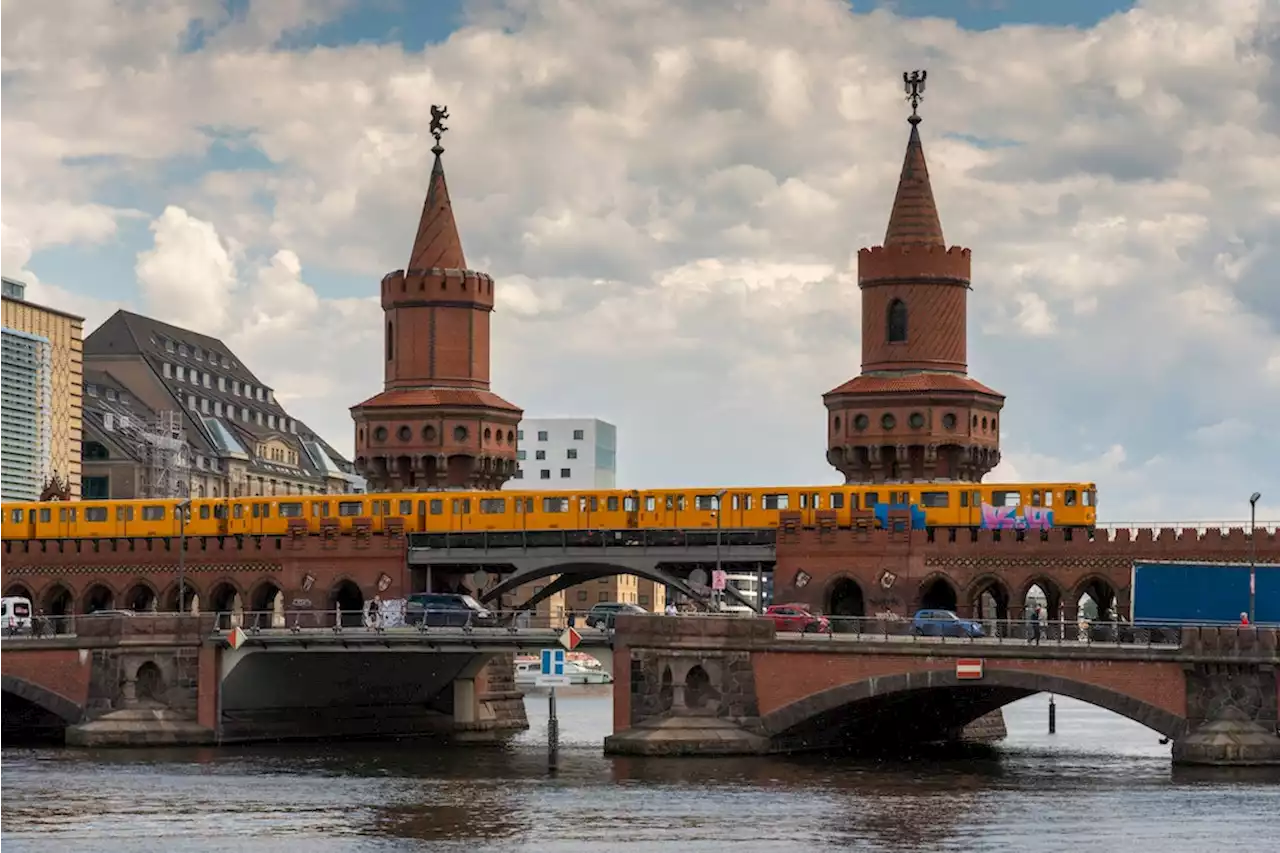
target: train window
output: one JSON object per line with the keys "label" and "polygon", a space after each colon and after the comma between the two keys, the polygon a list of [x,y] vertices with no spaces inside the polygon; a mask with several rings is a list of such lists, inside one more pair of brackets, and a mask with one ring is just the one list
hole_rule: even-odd
{"label": "train window", "polygon": [[514,507],[514,511],[518,514],[524,513],[524,503],[522,499],[517,498],[513,500]]}
{"label": "train window", "polygon": [[206,520],[210,518],[210,507],[207,505],[201,505],[199,508],[199,516],[202,520]]}
{"label": "train window", "polygon": [[921,493],[921,505],[927,508],[947,508],[949,505],[949,493],[945,491],[926,491]]}
{"label": "train window", "polygon": [[868,509],[873,508],[879,504],[879,493],[874,491],[865,493],[864,507]]}
{"label": "train window", "polygon": [[412,507],[413,503],[412,500],[399,500],[399,509],[398,514],[402,516],[412,515]]}
{"label": "train window", "polygon": [[525,512],[530,513],[534,512],[534,498],[526,498],[524,501]]}
{"label": "train window", "polygon": [[253,518],[260,518],[260,505],[257,503],[251,503],[251,513]]}
{"label": "train window", "polygon": [[766,510],[787,510],[789,506],[789,495],[782,493],[770,493],[762,496],[762,508]]}
{"label": "train window", "polygon": [[1015,507],[1021,505],[1021,494],[1017,491],[993,491],[991,504],[996,507]]}
{"label": "train window", "polygon": [[108,519],[108,510],[104,507],[84,507],[84,520],[87,522],[106,522]]}
{"label": "train window", "polygon": [[242,519],[244,514],[243,510],[244,508],[242,504],[236,504],[233,508],[233,519]]}
{"label": "train window", "polygon": [[799,498],[800,496],[800,508],[805,509],[809,507],[809,494],[801,492]]}
{"label": "train window", "polygon": [[635,512],[638,508],[638,499],[634,496],[626,496],[624,499],[624,509],[628,512]]}
{"label": "train window", "polygon": [[271,514],[271,505],[267,503],[263,503],[261,506],[261,513],[263,518],[269,518]]}
{"label": "train window", "polygon": [[561,497],[548,497],[542,499],[542,511],[548,513],[561,513],[568,512],[569,508],[569,502],[567,498]]}
{"label": "train window", "polygon": [[506,500],[501,498],[491,499],[481,499],[479,502],[479,512],[483,514],[500,514],[506,512]]}
{"label": "train window", "polygon": [[14,523],[21,523],[23,520],[23,509],[15,509],[11,511],[10,519]]}
{"label": "train window", "polygon": [[844,506],[844,494],[836,492],[830,494],[830,505],[832,509],[842,509]]}
{"label": "train window", "polygon": [[589,509],[592,513],[598,511],[598,496],[591,496],[589,499]]}
{"label": "train window", "polygon": [[77,517],[77,512],[75,508],[61,508],[59,511],[59,517],[60,521],[64,522],[68,521],[75,522]]}
{"label": "train window", "polygon": [[40,511],[40,515],[39,519],[41,523],[47,523],[51,521],[51,510],[43,507]]}
{"label": "train window", "polygon": [[619,500],[617,496],[610,496],[606,498],[606,510],[610,512],[616,512],[619,508]]}
{"label": "train window", "polygon": [[431,515],[438,515],[443,513],[443,499],[432,499],[429,503],[429,510]]}
{"label": "train window", "polygon": [[456,498],[452,500],[451,509],[451,514],[470,514],[470,499],[458,499]]}
{"label": "train window", "polygon": [[686,502],[685,495],[679,493],[676,497],[676,511],[684,511],[686,508]]}
{"label": "train window", "polygon": [[969,496],[967,490],[961,490],[959,493],[959,504],[961,508],[965,508],[969,506]]}
{"label": "train window", "polygon": [[717,509],[718,498],[716,494],[699,494],[695,496],[695,509],[703,511],[713,511]]}
{"label": "train window", "polygon": [[653,512],[656,508],[656,498],[652,495],[647,495],[645,498],[645,507],[646,511]]}
{"label": "train window", "polygon": [[1064,504],[1069,507],[1075,506],[1077,502],[1077,491],[1074,489],[1066,489],[1064,497]]}
{"label": "train window", "polygon": [[1096,506],[1096,495],[1093,489],[1082,490],[1083,505],[1087,507],[1092,505]]}
{"label": "train window", "polygon": [[303,517],[303,504],[300,502],[283,502],[279,504],[279,516],[286,518]]}
{"label": "train window", "polygon": [[1042,495],[1041,491],[1037,489],[1033,489],[1031,492],[1031,503],[1033,507],[1037,507],[1041,506],[1042,500]]}
{"label": "train window", "polygon": [[1046,490],[1044,493],[1043,504],[1047,507],[1052,507],[1054,504],[1054,494],[1052,490]]}
{"label": "train window", "polygon": [[390,514],[390,501],[386,500],[374,500],[372,503],[372,511],[374,516],[384,516]]}
{"label": "train window", "polygon": [[665,496],[665,509],[669,511],[673,510],[674,506],[674,496],[669,494]]}
{"label": "train window", "polygon": [[359,516],[363,510],[363,503],[360,501],[340,501],[338,504],[338,512],[339,516],[348,517]]}
{"label": "train window", "polygon": [[142,507],[142,521],[160,521],[165,519],[165,507],[152,505]]}
{"label": "train window", "polygon": [[222,519],[226,518],[226,505],[215,505],[214,510],[214,517],[217,519]]}

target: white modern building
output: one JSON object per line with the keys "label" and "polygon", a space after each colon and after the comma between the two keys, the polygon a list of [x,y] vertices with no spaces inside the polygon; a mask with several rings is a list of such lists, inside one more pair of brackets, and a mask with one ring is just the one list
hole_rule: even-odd
{"label": "white modern building", "polygon": [[561,490],[568,489],[616,489],[617,430],[614,425],[595,418],[526,418],[520,422],[518,437],[517,470],[514,480],[509,482],[508,488]]}
{"label": "white modern building", "polygon": [[52,344],[47,338],[6,327],[2,330],[2,416],[0,420],[0,465],[3,469],[1,490],[4,500],[31,501],[37,499],[50,473],[52,448]]}

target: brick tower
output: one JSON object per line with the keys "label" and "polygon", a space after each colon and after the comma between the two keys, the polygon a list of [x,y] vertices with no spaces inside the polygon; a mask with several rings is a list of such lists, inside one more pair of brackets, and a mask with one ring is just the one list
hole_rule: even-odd
{"label": "brick tower", "polygon": [[523,411],[490,391],[490,317],[494,303],[494,284],[491,276],[467,268],[442,166],[440,138],[448,111],[432,106],[431,131],[435,138],[433,169],[408,267],[385,275],[380,285],[384,316],[385,391],[350,409],[355,423],[356,468],[368,481],[370,491],[498,488],[516,472],[517,427]]}
{"label": "brick tower", "polygon": [[998,420],[1005,397],[967,376],[967,298],[970,287],[970,249],[957,247],[947,249],[933,196],[918,127],[917,109],[924,87],[924,72],[903,76],[913,108],[905,157],[883,245],[858,251],[858,274],[862,300],[862,373],[823,396],[828,413],[828,461],[843,474],[847,483],[870,483],[943,480],[978,481],[1000,462]]}

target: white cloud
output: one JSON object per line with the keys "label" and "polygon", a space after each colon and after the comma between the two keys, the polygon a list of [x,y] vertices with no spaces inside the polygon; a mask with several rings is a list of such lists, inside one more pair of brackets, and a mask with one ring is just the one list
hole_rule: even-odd
{"label": "white cloud", "polygon": [[[1237,481],[1280,494],[1280,469],[1268,429],[1280,413],[1280,302],[1264,284],[1280,246],[1274,223],[1280,186],[1276,57],[1265,54],[1277,20],[1257,3],[1147,2],[1088,31],[1021,27],[973,33],[936,19],[905,24],[886,13],[856,17],[838,0],[751,0],[738,4],[474,2],[470,26],[419,54],[390,44],[285,51],[276,39],[336,14],[338,2],[257,3],[233,22],[216,2],[158,2],[129,14],[110,4],[80,10],[74,34],[59,25],[73,7],[49,1],[5,10],[4,266],[30,274],[31,255],[53,245],[111,242],[131,209],[119,186],[146,186],[164,199],[150,211],[155,243],[138,257],[135,304],[164,318],[223,336],[296,411],[340,446],[349,445],[348,407],[379,389],[377,281],[406,260],[429,169],[428,105],[451,104],[446,165],[469,264],[498,278],[494,341],[494,389],[531,412],[594,413],[620,423],[622,478],[632,483],[830,481],[821,395],[859,370],[856,250],[881,241],[907,133],[897,76],[927,51],[931,75],[922,131],[946,235],[975,251],[969,346],[972,375],[1006,393],[1004,475],[1098,480],[1104,516],[1235,512]],[[231,133],[275,164],[249,172],[226,168],[167,186],[156,177]],[[94,282],[64,280],[49,299],[102,296]],[[306,284],[318,275],[358,283],[342,296]],[[193,16],[209,34],[202,49],[187,51]],[[1236,433],[1193,431],[1229,422]]]}

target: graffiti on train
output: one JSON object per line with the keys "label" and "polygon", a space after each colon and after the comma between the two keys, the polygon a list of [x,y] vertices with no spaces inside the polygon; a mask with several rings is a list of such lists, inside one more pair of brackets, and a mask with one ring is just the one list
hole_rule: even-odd
{"label": "graffiti on train", "polygon": [[1033,506],[994,506],[984,502],[981,506],[982,512],[981,528],[989,530],[1047,530],[1053,527],[1053,509]]}

